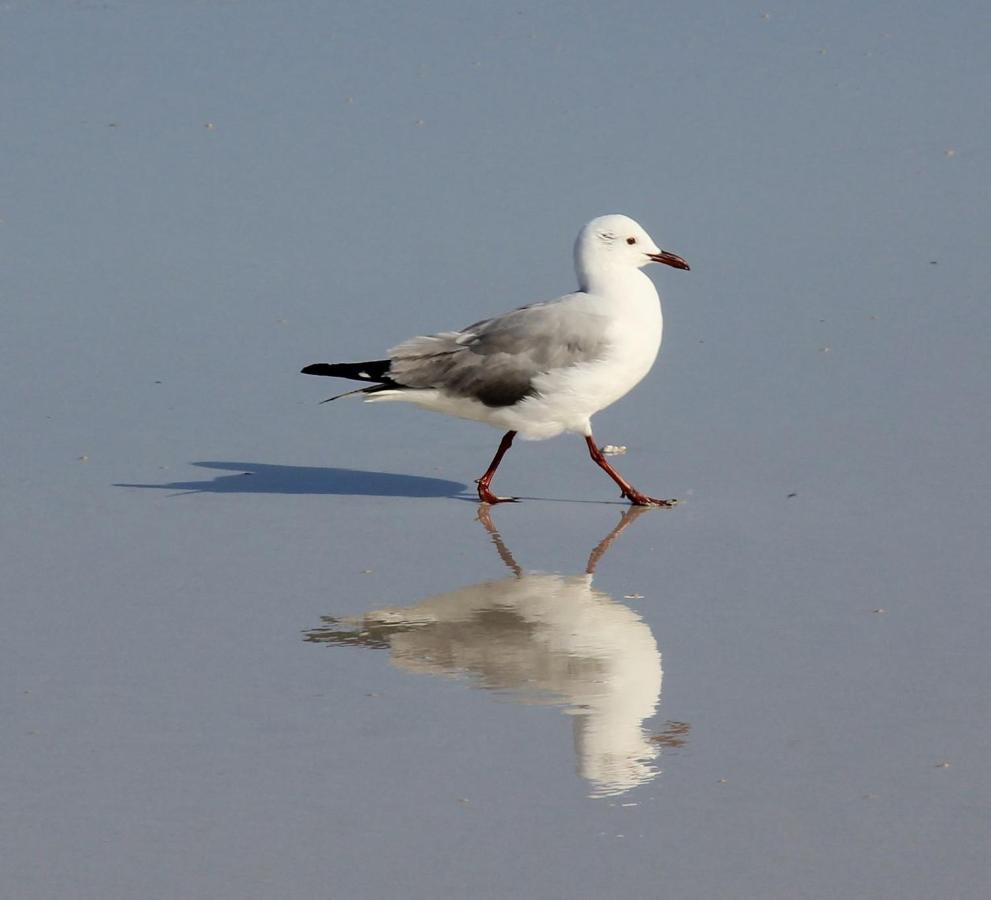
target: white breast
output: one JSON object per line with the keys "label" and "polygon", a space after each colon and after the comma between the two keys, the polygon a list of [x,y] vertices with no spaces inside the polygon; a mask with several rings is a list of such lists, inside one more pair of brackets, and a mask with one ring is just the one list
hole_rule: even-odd
{"label": "white breast", "polygon": [[513,422],[506,425],[531,438],[549,437],[565,431],[590,434],[590,416],[621,398],[646,376],[655,361],[661,344],[663,321],[659,298],[652,282],[638,270],[608,295],[594,298],[607,318],[608,351],[600,360],[550,372],[533,380],[539,395],[528,398],[506,413],[512,413]]}

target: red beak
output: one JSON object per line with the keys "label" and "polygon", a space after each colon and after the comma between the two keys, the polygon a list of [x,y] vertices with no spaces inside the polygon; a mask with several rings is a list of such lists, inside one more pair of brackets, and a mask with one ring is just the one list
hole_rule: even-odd
{"label": "red beak", "polygon": [[680,269],[686,270],[690,270],[689,264],[681,257],[665,250],[655,254],[648,254],[649,259],[654,262],[660,263]]}

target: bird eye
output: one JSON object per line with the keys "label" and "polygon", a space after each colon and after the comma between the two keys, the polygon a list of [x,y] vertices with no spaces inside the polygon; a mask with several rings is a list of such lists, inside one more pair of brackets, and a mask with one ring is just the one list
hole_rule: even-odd
{"label": "bird eye", "polygon": [[632,245],[636,244],[636,238],[634,237],[629,237],[625,240],[628,245]]}

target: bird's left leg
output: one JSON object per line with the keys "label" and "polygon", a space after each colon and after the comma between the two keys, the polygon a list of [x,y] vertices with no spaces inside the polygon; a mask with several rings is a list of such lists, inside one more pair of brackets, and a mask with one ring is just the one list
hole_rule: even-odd
{"label": "bird's left leg", "polygon": [[490,491],[490,484],[497,468],[505,454],[512,444],[517,432],[510,429],[503,437],[497,451],[484,475],[477,480],[479,500],[484,503],[493,504],[504,502],[517,502],[516,498],[510,497],[498,497]]}
{"label": "bird's left leg", "polygon": [[585,437],[591,457],[614,481],[621,488],[621,495],[628,500],[635,506],[652,506],[668,508],[673,506],[679,501],[671,499],[659,499],[648,496],[638,491],[613,468],[596,444],[590,432]]}

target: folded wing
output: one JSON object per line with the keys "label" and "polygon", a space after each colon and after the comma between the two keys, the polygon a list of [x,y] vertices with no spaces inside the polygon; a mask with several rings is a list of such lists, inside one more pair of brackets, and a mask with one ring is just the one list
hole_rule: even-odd
{"label": "folded wing", "polygon": [[572,308],[566,313],[562,301],[521,308],[496,318],[475,323],[460,331],[410,339],[390,350],[391,363],[387,376],[399,385],[412,389],[433,388],[458,396],[471,397],[493,407],[512,405],[535,392],[533,381],[540,374],[582,362],[591,362],[601,357],[606,343],[603,317]]}

